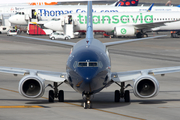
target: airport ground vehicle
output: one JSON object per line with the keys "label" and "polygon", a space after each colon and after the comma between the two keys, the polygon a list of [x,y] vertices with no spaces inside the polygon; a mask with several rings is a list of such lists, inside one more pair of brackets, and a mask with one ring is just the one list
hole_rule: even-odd
{"label": "airport ground vehicle", "polygon": [[53,40],[58,39],[63,39],[67,40],[72,38],[68,35],[63,34],[65,33],[52,32],[54,33],[50,33],[52,34],[48,37]]}
{"label": "airport ground vehicle", "polygon": [[0,26],[0,34],[5,33],[7,33],[8,30],[11,29],[11,26]]}
{"label": "airport ground vehicle", "polygon": [[32,35],[50,35],[53,31],[49,29],[46,29],[44,26],[44,22],[30,22],[28,25],[27,30],[27,34]]}
{"label": "airport ground vehicle", "polygon": [[11,29],[7,31],[7,36],[17,35],[17,30],[13,29]]}

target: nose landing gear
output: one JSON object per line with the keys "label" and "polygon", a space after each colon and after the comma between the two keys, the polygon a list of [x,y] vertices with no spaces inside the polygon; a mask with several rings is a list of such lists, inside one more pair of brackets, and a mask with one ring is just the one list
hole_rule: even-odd
{"label": "nose landing gear", "polygon": [[92,104],[90,98],[92,96],[88,95],[85,95],[83,105],[84,109],[91,109],[92,108]]}

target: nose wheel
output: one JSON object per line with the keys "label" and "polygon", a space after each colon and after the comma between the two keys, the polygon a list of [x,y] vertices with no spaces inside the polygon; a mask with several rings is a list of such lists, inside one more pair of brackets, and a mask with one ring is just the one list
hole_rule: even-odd
{"label": "nose wheel", "polygon": [[90,95],[86,95],[84,99],[85,99],[82,106],[85,108],[83,109],[91,109],[92,108],[92,104],[90,100]]}
{"label": "nose wheel", "polygon": [[92,107],[91,101],[85,101],[83,104],[84,109],[91,109]]}

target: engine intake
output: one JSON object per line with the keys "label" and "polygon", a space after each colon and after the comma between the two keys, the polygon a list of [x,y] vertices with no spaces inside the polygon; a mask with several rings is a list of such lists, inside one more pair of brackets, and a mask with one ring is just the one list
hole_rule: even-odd
{"label": "engine intake", "polygon": [[153,97],[157,95],[159,91],[159,84],[157,80],[152,76],[146,75],[148,76],[142,76],[135,80],[134,87],[134,93],[137,97],[144,98],[149,98]]}
{"label": "engine intake", "polygon": [[45,85],[43,80],[37,76],[33,76],[29,75],[30,76],[26,76],[21,79],[19,83],[19,93],[24,96],[28,98],[35,98],[42,97],[44,93],[45,89]]}
{"label": "engine intake", "polygon": [[115,27],[114,30],[114,35],[119,36],[135,36],[135,28],[132,26],[118,26],[120,27]]}

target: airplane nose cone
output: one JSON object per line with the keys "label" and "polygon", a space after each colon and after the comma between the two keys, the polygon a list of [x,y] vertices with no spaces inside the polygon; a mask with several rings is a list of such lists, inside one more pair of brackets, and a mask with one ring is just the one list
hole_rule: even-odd
{"label": "airplane nose cone", "polygon": [[43,25],[47,28],[55,31],[60,31],[64,32],[62,27],[59,21],[48,21],[50,22],[47,22]]}
{"label": "airplane nose cone", "polygon": [[52,29],[53,28],[53,24],[52,26],[51,22],[47,22],[44,24],[44,28],[45,27],[49,29]]}
{"label": "airplane nose cone", "polygon": [[14,17],[13,16],[8,19],[10,23],[14,23]]}
{"label": "airplane nose cone", "polygon": [[[92,79],[96,76],[98,68],[86,68],[83,70],[79,71],[79,74],[82,78],[84,82],[90,84],[88,83],[92,82]],[[83,68],[82,67],[82,69],[83,69]]]}

